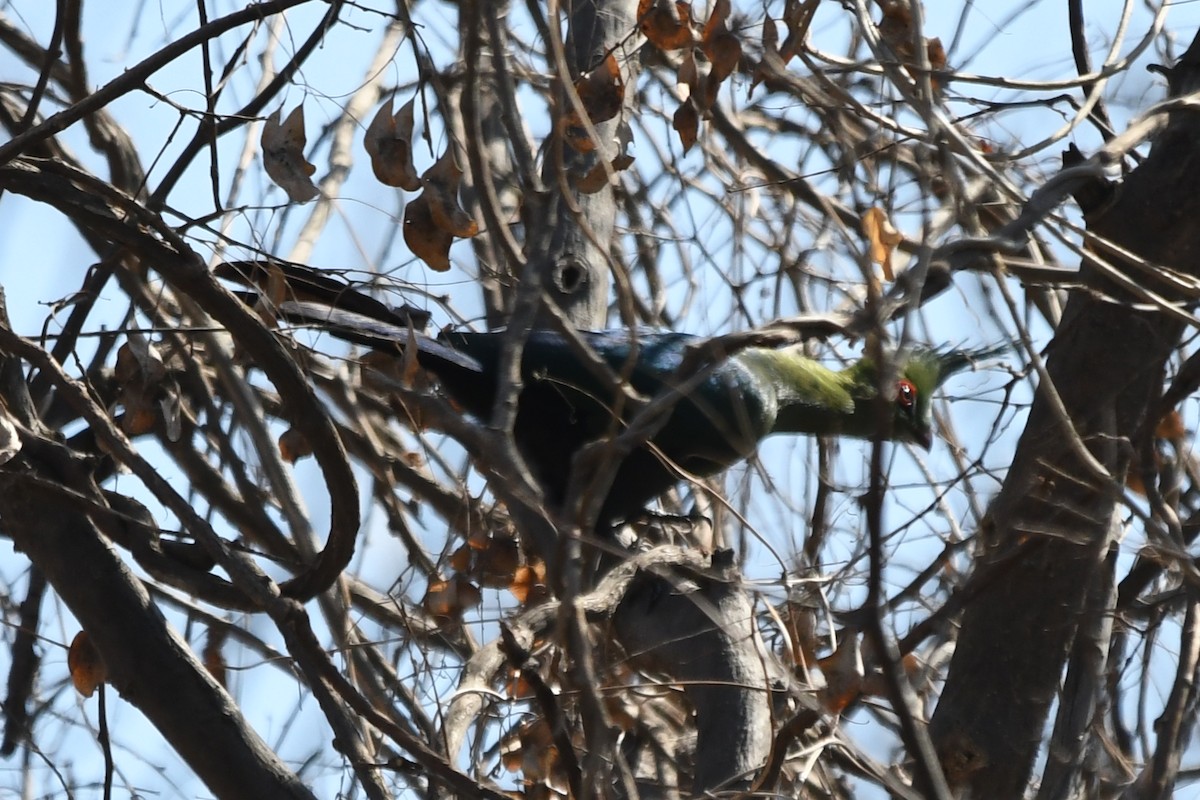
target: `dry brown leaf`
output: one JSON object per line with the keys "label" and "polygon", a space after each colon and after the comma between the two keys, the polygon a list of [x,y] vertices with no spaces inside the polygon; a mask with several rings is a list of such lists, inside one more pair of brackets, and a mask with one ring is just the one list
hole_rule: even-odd
{"label": "dry brown leaf", "polygon": [[269,177],[286,192],[293,202],[303,203],[315,198],[320,192],[310,179],[317,169],[304,158],[305,139],[303,106],[299,105],[291,112],[283,123],[279,123],[280,111],[276,110],[265,122],[260,142],[263,153],[264,167]]}
{"label": "dry brown leaf", "polygon": [[681,98],[685,101],[695,94],[700,80],[693,49],[689,48],[683,54],[677,74],[676,85]]}
{"label": "dry brown leaf", "polygon": [[280,435],[278,442],[280,457],[287,462],[293,464],[301,458],[311,455],[313,451],[311,443],[303,432],[298,429],[292,428]]}
{"label": "dry brown leaf", "polygon": [[99,654],[86,631],[81,630],[74,638],[68,650],[67,662],[73,685],[82,696],[89,697],[108,679],[107,670]]}
{"label": "dry brown leaf", "polygon": [[819,691],[819,697],[826,710],[832,714],[838,714],[851,702],[861,694],[865,672],[858,633],[848,632],[843,637],[835,652],[818,662],[827,684]]}
{"label": "dry brown leaf", "polygon": [[217,628],[210,628],[205,646],[202,653],[202,660],[206,669],[222,688],[228,688],[227,679],[227,666],[222,650],[226,635],[224,630]]}
{"label": "dry brown leaf", "polygon": [[[624,80],[614,53],[610,53],[597,68],[581,76],[574,85],[584,110],[593,125],[612,119],[620,113],[624,100]],[[582,120],[572,105],[568,113],[564,114],[560,122],[561,129],[567,142],[578,152],[590,152],[596,148],[596,143],[592,141]]]}
{"label": "dry brown leaf", "polygon": [[892,264],[892,255],[895,249],[903,240],[903,236],[892,224],[882,209],[874,206],[865,212],[862,219],[863,234],[867,237],[870,247],[870,259],[881,266],[886,280],[894,281],[894,272]]}
{"label": "dry brown leaf", "polygon": [[[919,65],[918,51],[914,46],[914,35],[910,0],[888,0],[881,3],[882,17],[878,25],[879,37],[893,50],[908,73],[915,77],[915,70]],[[932,70],[944,70],[947,65],[945,50],[939,38],[926,38],[924,42],[925,55]],[[931,82],[935,91],[941,90],[940,83],[936,76],[931,76]]]}
{"label": "dry brown leaf", "polygon": [[118,349],[114,371],[114,376],[121,387],[126,388],[132,385],[141,386],[149,386],[159,383],[166,375],[166,367],[157,347],[137,331],[130,331],[127,336],[127,341]]}
{"label": "dry brown leaf", "polygon": [[281,265],[269,261],[265,268],[267,273],[265,291],[259,295],[260,302],[265,299],[270,303],[272,308],[276,308],[286,300],[291,299],[289,296],[291,291]]}
{"label": "dry brown leaf", "polygon": [[418,191],[422,185],[413,163],[412,138],[414,123],[414,99],[410,99],[400,110],[393,115],[393,102],[390,97],[381,107],[368,127],[364,139],[364,146],[370,157],[374,173],[381,183],[409,191]]}
{"label": "dry brown leaf", "polygon": [[417,356],[419,349],[416,331],[411,325],[407,329],[407,340],[401,358],[402,373],[401,379],[407,386],[416,386],[421,375],[421,368]]}
{"label": "dry brown leaf", "polygon": [[737,68],[742,56],[742,50],[740,42],[737,36],[731,33],[722,33],[704,45],[704,50],[710,61],[712,67],[707,80],[718,85],[731,75]]}
{"label": "dry brown leaf", "polygon": [[169,442],[178,443],[182,438],[182,396],[172,382],[170,387],[166,388],[164,396],[160,397],[157,404],[160,417],[163,422],[165,434]]}
{"label": "dry brown leaf", "polygon": [[779,55],[779,48],[778,31],[775,20],[768,16],[764,18],[762,30],[762,48],[764,52],[770,52]]}
{"label": "dry brown leaf", "polygon": [[436,617],[459,619],[467,609],[479,604],[483,598],[480,590],[464,577],[456,576],[448,580],[437,581],[430,583],[422,605],[428,613]]}
{"label": "dry brown leaf", "polygon": [[766,64],[771,57],[780,58],[778,43],[778,33],[775,21],[769,17],[765,17],[763,25],[762,34],[762,46],[763,57],[755,69],[750,88],[751,92],[771,74],[771,70]]}
{"label": "dry brown leaf", "polygon": [[603,162],[598,162],[589,170],[581,175],[574,172],[570,174],[572,186],[583,194],[594,194],[600,191],[608,185],[608,173]]}
{"label": "dry brown leaf", "polygon": [[678,132],[683,148],[685,155],[696,142],[698,135],[699,116],[696,108],[692,101],[688,100],[680,105],[673,117],[673,128]]}
{"label": "dry brown leaf", "polygon": [[523,565],[514,570],[512,582],[507,587],[520,604],[535,605],[549,598],[549,590],[545,582],[545,566],[543,562],[537,561],[529,565]]}
{"label": "dry brown leaf", "polygon": [[403,234],[406,244],[412,253],[423,261],[433,270],[442,272],[450,270],[449,252],[454,236],[438,227],[434,221],[427,190],[407,205],[405,209]]}
{"label": "dry brown leaf", "polygon": [[785,66],[802,48],[820,0],[787,0],[784,11],[783,18],[787,32],[784,42],[778,52]]}
{"label": "dry brown leaf", "polygon": [[640,0],[638,8],[639,27],[650,43],[663,50],[675,50],[694,46],[699,39],[694,28],[690,2],[675,1],[672,9],[672,0]]}
{"label": "dry brown leaf", "polygon": [[129,437],[137,437],[153,431],[158,419],[158,415],[151,405],[146,405],[142,398],[126,397],[124,402],[125,412],[122,418],[122,429]]}
{"label": "dry brown leaf", "polygon": [[1178,410],[1171,410],[1164,415],[1155,428],[1155,437],[1172,441],[1178,441],[1183,439],[1186,435],[1186,430],[1182,416]]}
{"label": "dry brown leaf", "polygon": [[716,37],[727,31],[726,22],[731,11],[731,0],[717,0],[702,33],[702,42],[706,45]]}
{"label": "dry brown leaf", "polygon": [[480,231],[476,223],[459,205],[458,193],[463,173],[456,162],[452,149],[448,149],[429,170],[424,173],[422,180],[425,190],[422,196],[427,197],[433,222],[443,231],[456,237],[467,238],[474,236]]}

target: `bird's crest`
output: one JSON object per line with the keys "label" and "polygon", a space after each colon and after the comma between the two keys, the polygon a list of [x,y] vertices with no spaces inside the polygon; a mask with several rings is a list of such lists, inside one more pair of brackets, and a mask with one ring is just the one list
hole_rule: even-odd
{"label": "bird's crest", "polygon": [[997,355],[1008,349],[1005,345],[969,350],[950,348],[932,348],[917,346],[910,347],[899,359],[903,375],[927,393],[938,387],[952,375],[971,367],[980,362]]}

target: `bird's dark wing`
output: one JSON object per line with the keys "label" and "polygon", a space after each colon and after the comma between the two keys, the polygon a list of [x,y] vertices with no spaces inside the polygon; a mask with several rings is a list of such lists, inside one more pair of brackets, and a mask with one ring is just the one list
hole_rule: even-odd
{"label": "bird's dark wing", "polygon": [[[648,397],[658,394],[679,366],[687,346],[698,339],[685,334],[620,330],[577,333],[579,340],[604,362],[607,369],[588,364],[561,333],[536,329],[528,334],[522,349],[521,374],[525,392],[521,399],[524,404],[530,392],[554,408],[553,412],[571,416],[573,425],[593,436],[608,430],[616,417],[628,418],[629,408],[620,408],[620,395],[616,385],[618,379],[626,379],[636,391]],[[498,373],[505,340],[505,333],[447,332],[438,336],[441,342],[477,360],[488,375]],[[472,398],[457,396],[462,392],[452,385],[446,387],[452,397],[470,408]]]}
{"label": "bird's dark wing", "polygon": [[[697,336],[672,332],[614,330],[578,333],[583,343],[602,358],[611,374],[606,376],[587,366],[564,336],[552,331],[532,331],[524,344],[521,371],[524,385],[520,400],[519,433],[527,445],[536,441],[535,452],[550,453],[560,445],[573,452],[594,439],[620,434],[636,410],[623,403],[613,384],[615,376],[624,377],[641,396],[653,399],[682,377],[678,371],[690,347],[704,340]],[[775,410],[770,387],[763,387],[755,374],[734,358],[712,365],[677,403],[652,439],[655,465],[642,464],[648,453],[630,458],[617,483],[632,479],[627,491],[637,494],[640,480],[660,492],[674,482],[673,470],[660,463],[665,460],[700,476],[715,474],[749,454],[770,429]],[[485,372],[497,371],[504,340],[501,333],[443,333],[440,340],[479,360]],[[468,400],[461,391],[443,381],[451,396],[469,408]],[[564,463],[569,456],[564,452],[556,460]],[[662,476],[650,477],[650,471],[662,472]]]}

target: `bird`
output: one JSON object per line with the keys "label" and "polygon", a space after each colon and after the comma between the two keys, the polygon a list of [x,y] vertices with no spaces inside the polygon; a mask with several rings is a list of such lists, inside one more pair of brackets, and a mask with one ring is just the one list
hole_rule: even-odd
{"label": "bird", "polygon": [[[932,397],[947,377],[997,353],[1001,348],[969,350],[912,346],[892,354],[895,379],[887,398],[891,409],[889,424],[880,430],[878,366],[867,356],[836,369],[806,355],[800,344],[781,348],[748,346],[689,371],[685,365],[706,339],[688,333],[629,329],[577,332],[575,344],[557,330],[533,329],[524,340],[513,434],[518,451],[550,504],[561,507],[567,498],[577,454],[591,443],[608,441],[622,432],[644,404],[630,402],[613,376],[622,376],[636,395],[653,399],[673,389],[684,389],[647,440],[624,455],[600,506],[594,529],[601,531],[633,519],[685,477],[712,478],[752,455],[762,440],[778,433],[870,439],[877,436],[929,449],[933,443]],[[504,332],[446,331],[435,338],[355,310],[348,310],[347,289],[325,302],[304,299],[278,302],[281,317],[314,325],[338,337],[382,352],[401,353],[414,347],[417,364],[432,375],[453,404],[480,421],[489,422],[495,406],[506,336]],[[608,367],[610,377],[581,359],[576,351],[580,341]]]}
{"label": "bird", "polygon": [[[889,427],[881,432],[877,403],[879,371],[868,357],[837,370],[809,357],[799,345],[784,348],[746,347],[699,370],[645,445],[632,450],[618,466],[599,513],[598,528],[633,517],[679,482],[681,476],[712,478],[752,455],[762,440],[774,434],[829,435],[868,439],[877,435],[929,449],[933,443],[932,396],[945,379],[991,353],[913,347],[898,353]],[[524,341],[520,373],[522,378],[513,433],[518,448],[551,502],[562,502],[568,490],[575,455],[586,445],[620,433],[638,411],[618,398],[613,381],[595,373],[576,354],[566,336],[551,330],[532,330]],[[641,396],[651,398],[683,385],[685,360],[706,338],[679,332],[617,330],[577,333],[578,338]],[[499,332],[446,332],[436,342],[477,362],[469,370],[418,346],[417,363],[435,375],[446,394],[475,418],[487,420],[492,412],[505,337]]]}

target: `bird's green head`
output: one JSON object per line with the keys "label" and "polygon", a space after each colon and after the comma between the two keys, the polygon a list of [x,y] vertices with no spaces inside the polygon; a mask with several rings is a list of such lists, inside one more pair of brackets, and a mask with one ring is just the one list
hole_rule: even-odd
{"label": "bird's green head", "polygon": [[[894,411],[890,438],[919,445],[927,450],[932,446],[933,437],[932,420],[932,401],[935,391],[950,376],[1003,351],[1004,347],[974,350],[940,349],[912,346],[897,355],[897,376],[894,389]],[[874,420],[874,403],[877,380],[875,366],[868,358],[858,363],[857,384],[867,390],[856,398],[856,416]]]}

